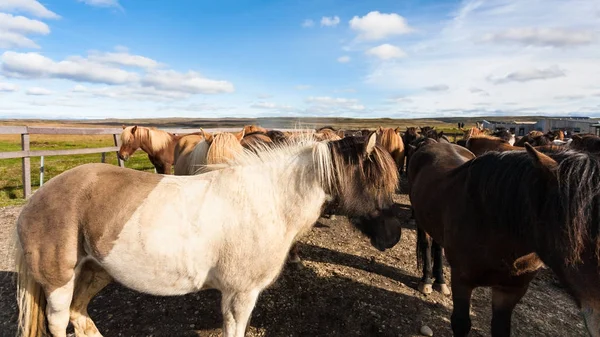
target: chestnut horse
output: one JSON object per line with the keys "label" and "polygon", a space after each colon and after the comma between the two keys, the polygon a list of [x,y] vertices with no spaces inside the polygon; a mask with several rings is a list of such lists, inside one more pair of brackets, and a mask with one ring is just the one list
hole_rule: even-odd
{"label": "chestnut horse", "polygon": [[380,126],[377,130],[378,140],[381,145],[390,153],[396,164],[397,169],[399,173],[402,173],[404,164],[405,154],[405,149],[403,140],[399,133],[400,129],[398,128],[395,129],[391,128],[384,128]]}
{"label": "chestnut horse", "polygon": [[153,128],[141,127],[136,125],[127,127],[123,124],[123,130],[120,135],[121,145],[117,156],[122,160],[127,161],[133,153],[140,149],[147,153],[149,159],[156,169],[156,172],[162,174],[170,174],[174,160],[174,147],[180,136],[175,135],[159,129]]}
{"label": "chestnut horse", "polygon": [[425,230],[444,247],[446,258],[451,268],[451,277],[453,308],[451,323],[454,336],[459,337],[467,336],[471,328],[470,305],[472,292],[475,287],[492,287],[492,310],[491,333],[493,337],[510,336],[512,311],[528,289],[529,284],[544,264],[554,272],[582,311],[588,331],[594,337],[600,336],[600,212],[600,159],[594,155],[570,150],[548,150],[545,154],[526,144],[526,151],[490,152],[474,159],[472,155],[465,156],[456,146],[444,144],[431,144],[419,148],[413,156],[409,170],[411,181],[411,201],[419,227]]}
{"label": "chestnut horse", "polygon": [[244,128],[241,132],[235,133],[223,132],[212,134],[201,129],[199,135],[190,136],[188,141],[180,147],[178,147],[177,161],[175,164],[175,175],[193,175],[199,173],[204,165],[223,163],[242,153],[243,149],[239,138],[244,136]]}
{"label": "chestnut horse", "polygon": [[[465,147],[477,156],[480,156],[487,152],[492,151],[504,152],[507,151],[523,151],[525,147],[511,146],[510,143],[503,139],[496,137],[484,135],[478,135],[470,138],[466,143]],[[544,151],[554,149],[560,149],[564,147],[561,145],[555,145],[551,142],[550,145],[542,145],[534,146],[537,150]]]}
{"label": "chestnut horse", "polygon": [[221,295],[224,337],[243,337],[259,294],[273,283],[282,270],[291,245],[315,224],[329,195],[338,197],[344,214],[362,219],[355,226],[370,239],[372,245],[382,251],[394,246],[400,239],[399,207],[392,201],[398,178],[392,157],[378,145],[374,134],[367,139],[351,138],[328,142],[316,142],[307,137],[300,142],[287,144],[255,153],[249,151],[208,173],[190,176],[159,175],[106,164],[85,164],[64,172],[43,185],[24,206],[17,221],[16,252],[18,319],[18,336],[37,337],[47,333],[54,337],[64,337],[70,321],[78,336],[101,336],[87,310],[88,304],[96,294],[113,281],[139,292],[162,296],[177,296],[206,289],[217,289]]}

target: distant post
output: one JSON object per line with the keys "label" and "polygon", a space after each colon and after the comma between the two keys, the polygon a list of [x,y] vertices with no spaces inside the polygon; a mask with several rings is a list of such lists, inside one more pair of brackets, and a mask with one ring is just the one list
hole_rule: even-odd
{"label": "distant post", "polygon": [[[22,177],[24,198],[27,199],[31,196],[32,192],[31,181],[31,174],[30,159],[28,154],[22,158]],[[29,134],[21,134],[21,139],[22,151],[30,151],[30,138]]]}
{"label": "distant post", "polygon": [[[118,134],[113,134],[114,145],[118,147],[120,147],[120,138]],[[117,152],[117,157],[118,165],[121,167],[125,167],[124,162],[124,161],[120,159],[118,155],[118,150]]]}

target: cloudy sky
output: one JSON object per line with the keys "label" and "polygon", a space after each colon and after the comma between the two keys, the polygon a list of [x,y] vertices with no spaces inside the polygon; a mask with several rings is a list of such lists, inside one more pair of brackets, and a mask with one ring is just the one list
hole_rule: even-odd
{"label": "cloudy sky", "polygon": [[600,0],[380,0],[360,1],[334,0],[222,0],[218,1],[66,0],[0,0],[0,117],[83,118],[122,117],[172,117],[305,116],[390,117],[402,118],[444,116],[538,114],[600,116]]}

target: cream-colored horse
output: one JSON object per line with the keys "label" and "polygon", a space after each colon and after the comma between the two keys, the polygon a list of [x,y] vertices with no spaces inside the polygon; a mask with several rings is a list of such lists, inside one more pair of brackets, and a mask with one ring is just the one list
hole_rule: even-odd
{"label": "cream-colored horse", "polygon": [[292,244],[316,222],[329,195],[338,197],[344,214],[362,219],[353,223],[382,251],[395,245],[400,239],[400,224],[396,206],[392,199],[398,178],[393,159],[377,142],[375,133],[368,139],[350,137],[339,141],[319,142],[310,139],[254,152],[247,151],[229,162],[208,168],[215,171],[190,176],[159,175],[103,164],[85,164],[67,171],[52,179],[38,190],[24,207],[17,221],[16,257],[18,281],[19,335],[30,337],[42,335],[46,321],[52,337],[64,337],[70,320],[78,337],[101,337],[87,311],[88,302],[103,288],[114,280],[134,290],[155,295],[181,295],[209,288],[222,292],[223,334],[227,337],[243,337],[259,294],[275,280],[282,268]]}

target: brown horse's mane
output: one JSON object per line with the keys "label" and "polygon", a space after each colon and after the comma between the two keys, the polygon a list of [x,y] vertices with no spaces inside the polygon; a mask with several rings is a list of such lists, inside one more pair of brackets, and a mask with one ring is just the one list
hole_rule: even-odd
{"label": "brown horse's mane", "polygon": [[489,152],[468,162],[454,170],[453,175],[463,173],[466,177],[464,185],[471,197],[467,202],[471,202],[474,209],[485,209],[483,213],[493,215],[490,221],[485,221],[488,225],[506,226],[519,237],[536,238],[532,245],[541,244],[549,250],[542,252],[548,256],[561,257],[566,265],[581,262],[580,256],[588,242],[594,243],[596,256],[600,261],[600,159],[595,156],[570,150],[558,150],[546,149],[545,154],[558,163],[552,171],[544,171],[534,163],[531,155],[525,151]]}
{"label": "brown horse's mane", "polygon": [[221,133],[217,133],[212,136],[212,140],[209,147],[208,151],[206,155],[207,163],[220,163],[231,159],[238,155],[243,151],[243,147],[238,139],[234,134],[226,132]]}
{"label": "brown horse's mane", "polygon": [[[399,181],[399,177],[396,165],[392,158],[382,146],[377,144],[370,155],[370,160],[365,160],[363,149],[369,137],[345,137],[345,138],[327,143],[332,153],[332,159],[336,176],[338,181],[337,187],[342,190],[355,191],[358,193],[377,193],[380,200],[387,198],[391,198],[395,192]],[[348,165],[357,165],[358,165],[357,173],[351,173],[346,169]],[[360,209],[369,206],[363,205],[352,205],[350,208]],[[351,182],[354,186],[348,186]]]}

